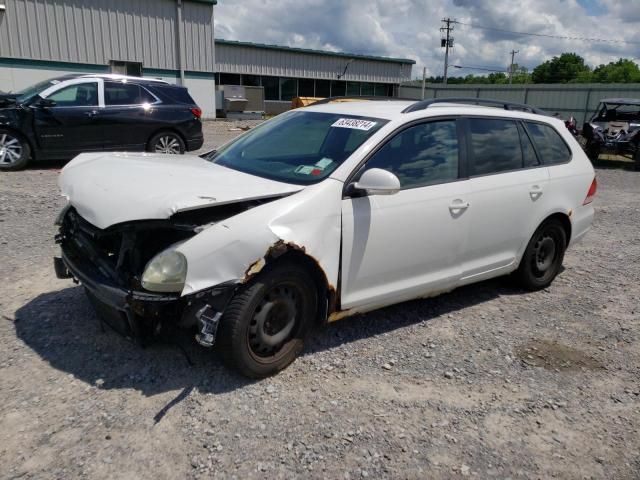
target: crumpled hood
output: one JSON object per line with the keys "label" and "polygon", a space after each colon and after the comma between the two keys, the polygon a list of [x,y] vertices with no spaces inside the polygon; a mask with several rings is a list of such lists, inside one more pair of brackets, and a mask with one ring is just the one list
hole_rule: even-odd
{"label": "crumpled hood", "polygon": [[240,201],[266,198],[293,193],[302,190],[302,186],[278,182],[247,174],[215,164],[194,155],[177,156],[156,154],[114,153],[82,153],[63,168],[58,182],[62,193],[82,217],[97,227],[103,229],[122,222],[151,219],[166,219],[178,212]]}

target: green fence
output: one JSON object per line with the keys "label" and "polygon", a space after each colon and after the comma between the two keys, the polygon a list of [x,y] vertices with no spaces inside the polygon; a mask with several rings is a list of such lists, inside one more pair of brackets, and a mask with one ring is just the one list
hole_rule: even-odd
{"label": "green fence", "polygon": [[[425,93],[425,99],[459,97],[470,97],[502,100],[529,104],[552,113],[558,113],[563,119],[573,115],[577,120],[579,126],[595,112],[599,102],[603,98],[621,97],[628,98],[640,98],[640,84],[536,84],[514,85],[456,85],[426,84]],[[398,97],[421,99],[422,86],[413,82],[399,87]]]}

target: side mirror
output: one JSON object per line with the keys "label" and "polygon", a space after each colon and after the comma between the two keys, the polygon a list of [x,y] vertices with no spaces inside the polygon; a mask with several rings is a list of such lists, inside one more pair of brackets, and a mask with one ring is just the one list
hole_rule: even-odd
{"label": "side mirror", "polygon": [[365,192],[368,195],[391,195],[397,193],[400,189],[400,182],[397,176],[390,172],[389,171],[377,168],[373,168],[365,171],[357,182],[350,185],[353,189]]}
{"label": "side mirror", "polygon": [[36,105],[40,108],[48,108],[55,107],[57,103],[53,100],[46,98],[42,98]]}

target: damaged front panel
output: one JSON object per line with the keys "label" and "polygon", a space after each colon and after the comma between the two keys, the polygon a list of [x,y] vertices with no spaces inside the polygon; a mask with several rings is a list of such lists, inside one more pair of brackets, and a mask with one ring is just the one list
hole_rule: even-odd
{"label": "damaged front panel", "polygon": [[189,265],[183,295],[187,295],[220,283],[231,281],[243,282],[259,272],[271,259],[288,250],[297,250],[312,259],[323,272],[327,282],[327,289],[334,290],[338,280],[339,258],[341,230],[340,206],[343,183],[330,179],[322,183],[308,187],[288,198],[286,202],[275,201],[244,212],[212,226],[178,247],[177,251],[186,256]]}

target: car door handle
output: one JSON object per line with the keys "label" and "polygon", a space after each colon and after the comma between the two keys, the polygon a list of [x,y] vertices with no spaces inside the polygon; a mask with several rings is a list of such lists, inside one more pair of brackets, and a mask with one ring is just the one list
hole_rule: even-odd
{"label": "car door handle", "polygon": [[543,192],[542,188],[538,185],[533,185],[530,190],[530,195],[532,199],[533,200],[537,200],[543,193]]}
{"label": "car door handle", "polygon": [[97,115],[99,113],[95,110],[91,110],[93,111],[84,112],[85,116],[89,117],[93,117]]}
{"label": "car door handle", "polygon": [[465,202],[462,200],[456,199],[458,200],[454,200],[449,206],[449,211],[454,212],[465,210],[470,206],[469,202]]}

